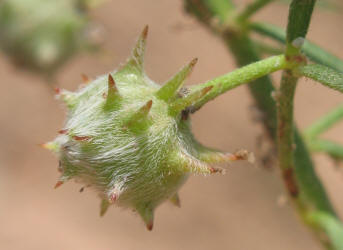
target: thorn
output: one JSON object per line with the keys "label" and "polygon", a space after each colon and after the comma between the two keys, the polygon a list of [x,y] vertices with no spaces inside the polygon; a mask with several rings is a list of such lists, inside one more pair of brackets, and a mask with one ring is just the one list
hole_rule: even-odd
{"label": "thorn", "polygon": [[118,97],[120,97],[118,89],[117,89],[115,81],[111,74],[109,74],[108,77],[108,92],[103,94],[102,96],[107,99],[106,100],[105,107],[108,108],[113,107]]}
{"label": "thorn", "polygon": [[143,66],[144,56],[146,44],[146,40],[148,33],[148,26],[145,26],[145,27],[140,35],[132,52],[132,54],[128,61],[119,71],[127,69],[131,69],[131,74],[132,72],[133,74],[132,69],[135,69],[135,73],[138,74],[142,74],[143,72]]}
{"label": "thorn", "polygon": [[142,35],[142,39],[146,40],[147,38],[149,27],[150,26],[146,25],[143,30],[142,33],[141,37]]}
{"label": "thorn", "polygon": [[57,181],[57,182],[54,187],[54,189],[56,189],[62,185],[63,184],[65,183],[62,181]]}
{"label": "thorn", "polygon": [[194,60],[193,58],[189,65],[192,69],[198,61],[198,58],[194,58]]}
{"label": "thorn", "polygon": [[181,158],[182,165],[181,163],[180,165],[183,171],[188,172],[199,174],[204,174],[204,175],[213,173],[220,172],[219,170],[214,168],[205,162],[202,161],[192,156],[187,153],[183,152],[179,153],[178,153],[175,155],[178,159],[179,162]]}
{"label": "thorn", "polygon": [[148,113],[150,110],[152,106],[152,100],[149,100],[141,109],[141,111],[145,112],[143,113]]}
{"label": "thorn", "polygon": [[153,103],[152,100],[150,100],[140,108],[130,119],[125,126],[126,127],[130,127],[135,124],[139,123],[140,124],[142,123],[142,119],[148,118],[147,117],[148,115]]}
{"label": "thorn", "polygon": [[151,231],[152,231],[153,227],[153,221],[152,220],[148,222],[147,225],[146,225],[148,230]]}
{"label": "thorn", "polygon": [[72,136],[73,139],[77,141],[89,141],[91,138],[91,136]]}
{"label": "thorn", "polygon": [[137,212],[139,213],[143,220],[148,230],[151,231],[153,228],[154,212],[152,206],[151,208],[151,204],[146,204],[142,206],[144,207],[137,208]]}
{"label": "thorn", "polygon": [[168,101],[172,98],[176,96],[177,92],[179,89],[183,84],[186,78],[191,74],[192,70],[198,59],[194,58],[189,64],[184,67],[175,75],[165,84],[158,90],[156,94],[158,98],[162,99],[163,100]]}
{"label": "thorn", "polygon": [[242,160],[246,160],[250,163],[254,163],[255,161],[255,157],[253,153],[243,149],[240,149],[233,154],[229,156],[229,160],[233,161]]}
{"label": "thorn", "polygon": [[108,77],[108,92],[107,97],[111,99],[115,98],[114,97],[114,95],[118,94],[118,89],[117,89],[115,81],[111,74],[109,74]]}
{"label": "thorn", "polygon": [[117,91],[117,90],[114,79],[113,78],[111,74],[109,74],[108,77],[108,85],[109,89],[113,89],[113,90]]}
{"label": "thorn", "polygon": [[81,74],[81,77],[84,84],[90,83],[89,82],[90,80],[88,76],[84,74]]}
{"label": "thorn", "polygon": [[67,134],[68,133],[68,129],[61,129],[63,130],[59,130],[58,133],[61,134]]}

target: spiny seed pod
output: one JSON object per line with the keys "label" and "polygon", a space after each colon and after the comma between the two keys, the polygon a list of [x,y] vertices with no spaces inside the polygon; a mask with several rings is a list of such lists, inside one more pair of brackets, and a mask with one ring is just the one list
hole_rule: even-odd
{"label": "spiny seed pod", "polygon": [[161,87],[148,78],[143,70],[143,57],[148,29],[146,27],[139,38],[131,56],[125,65],[116,71],[99,77],[75,93],[62,90],[57,91],[68,107],[68,117],[64,128],[59,131],[60,135],[52,142],[43,145],[57,154],[60,160],[59,170],[62,174],[57,183],[56,187],[73,178],[93,187],[102,199],[100,215],[104,215],[108,207],[113,204],[123,207],[132,208],[140,214],[150,231],[153,225],[153,214],[156,207],[169,198],[178,207],[180,203],[177,191],[187,179],[191,173],[200,174],[210,174],[223,171],[213,165],[219,163],[226,163],[237,160],[251,158],[250,154],[243,150],[234,154],[224,153],[205,147],[195,140],[191,132],[189,115],[194,109],[196,103],[200,101],[212,88],[211,86],[192,91],[183,91],[182,86],[186,78],[190,73],[197,60],[193,60]]}
{"label": "spiny seed pod", "polygon": [[17,65],[45,73],[52,73],[76,51],[91,45],[87,36],[88,20],[85,0],[2,0],[0,3],[0,45],[2,49]]}

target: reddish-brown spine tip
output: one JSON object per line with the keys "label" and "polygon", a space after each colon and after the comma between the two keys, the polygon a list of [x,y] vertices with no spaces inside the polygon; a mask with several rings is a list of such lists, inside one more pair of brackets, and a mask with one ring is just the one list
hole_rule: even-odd
{"label": "reddish-brown spine tip", "polygon": [[145,110],[149,111],[151,109],[152,105],[152,100],[148,101],[144,107]]}
{"label": "reddish-brown spine tip", "polygon": [[146,25],[143,30],[142,33],[142,38],[145,40],[147,37],[149,28],[148,25]]}
{"label": "reddish-brown spine tip", "polygon": [[198,58],[194,58],[190,63],[190,65],[189,63],[190,67],[192,67],[193,68],[198,61]]}
{"label": "reddish-brown spine tip", "polygon": [[148,230],[151,231],[152,231],[153,227],[153,221],[151,221],[146,225]]}
{"label": "reddish-brown spine tip", "polygon": [[91,139],[91,137],[89,136],[74,136],[72,137],[74,140],[81,141],[87,141]]}
{"label": "reddish-brown spine tip", "polygon": [[57,182],[54,187],[55,189],[61,186],[64,182],[62,181],[57,181]]}
{"label": "reddish-brown spine tip", "polygon": [[54,89],[55,92],[58,96],[61,92],[61,89],[57,87],[55,88]]}
{"label": "reddish-brown spine tip", "polygon": [[110,88],[114,88],[115,86],[115,82],[111,74],[109,74],[108,77],[108,83]]}
{"label": "reddish-brown spine tip", "polygon": [[58,133],[61,134],[67,134],[68,133],[68,129],[61,129],[63,130],[59,130]]}
{"label": "reddish-brown spine tip", "polygon": [[81,77],[84,84],[90,83],[89,82],[90,80],[88,76],[84,74],[81,74]]}

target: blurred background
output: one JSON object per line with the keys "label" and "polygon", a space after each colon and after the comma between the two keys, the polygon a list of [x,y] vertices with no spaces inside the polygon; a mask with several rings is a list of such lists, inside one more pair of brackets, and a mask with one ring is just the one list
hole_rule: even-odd
{"label": "blurred background", "polygon": [[[174,207],[167,202],[156,210],[154,230],[149,233],[139,217],[132,212],[112,207],[103,218],[99,217],[99,198],[90,190],[79,193],[81,185],[72,181],[54,191],[53,187],[59,175],[57,171],[58,162],[54,155],[37,145],[52,140],[63,125],[65,114],[62,104],[55,100],[51,84],[38,75],[23,71],[12,65],[4,55],[0,55],[0,249],[12,250],[107,249],[134,250],[182,249],[279,250],[316,250],[321,248],[300,221],[287,200],[276,166],[266,169],[258,160],[254,167],[246,163],[231,164],[226,175],[215,175],[208,177],[192,177],[180,191],[181,209]],[[182,66],[196,56],[200,60],[187,84],[193,84],[202,82],[235,69],[234,61],[220,40],[211,34],[183,11],[182,1],[156,0],[110,0],[90,12],[92,19],[103,25],[105,32],[103,51],[97,54],[78,54],[61,67],[54,80],[54,85],[74,91],[82,81],[80,76],[83,72],[91,78],[109,72],[126,60],[138,35],[146,23],[150,26],[146,57],[146,70],[148,75],[157,82],[164,82]],[[221,96],[208,104],[192,117],[194,133],[199,140],[207,145],[227,151],[243,148],[256,152],[256,156],[261,159],[264,155],[257,141],[263,133],[262,126],[253,119],[253,102],[245,86]],[[343,101],[342,95],[303,78],[298,88],[295,107],[296,119],[300,129],[307,126]],[[308,38],[342,58],[343,54],[342,12],[315,9]],[[330,158],[319,154],[314,157],[318,172],[326,187],[339,214],[343,217],[343,168],[338,168]],[[287,5],[272,4],[253,18],[285,27],[287,18]],[[342,123],[323,136],[343,143]]]}

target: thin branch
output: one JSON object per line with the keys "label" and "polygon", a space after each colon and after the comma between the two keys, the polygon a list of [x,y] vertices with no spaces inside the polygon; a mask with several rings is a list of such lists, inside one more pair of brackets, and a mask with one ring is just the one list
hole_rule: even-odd
{"label": "thin branch", "polygon": [[192,106],[196,110],[209,101],[231,89],[232,89],[245,83],[248,83],[278,70],[287,68],[291,65],[288,65],[284,56],[282,55],[267,58],[240,68],[234,71],[199,85],[198,85],[192,89],[196,90],[204,88],[204,87],[213,86],[212,90],[206,95]]}

